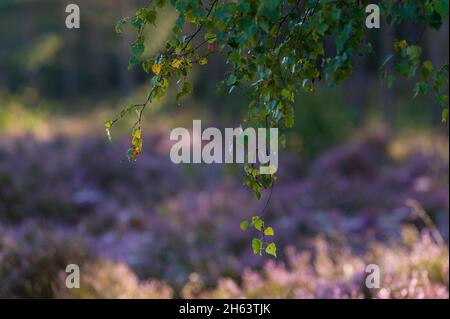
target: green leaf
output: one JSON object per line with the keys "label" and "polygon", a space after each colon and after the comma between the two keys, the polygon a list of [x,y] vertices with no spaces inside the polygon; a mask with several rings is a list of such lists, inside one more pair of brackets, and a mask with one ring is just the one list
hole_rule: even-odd
{"label": "green leaf", "polygon": [[129,148],[127,152],[127,157],[130,162],[133,158],[134,148]]}
{"label": "green leaf", "polygon": [[176,100],[177,102],[183,97],[189,94],[192,90],[192,84],[189,82],[185,81],[183,84],[182,90],[176,96]]}
{"label": "green leaf", "polygon": [[286,136],[285,134],[281,134],[279,138],[280,147],[281,146],[284,150],[286,147]]}
{"label": "green leaf", "polygon": [[433,70],[433,66],[431,62],[432,61],[427,60],[423,62],[421,70],[422,77],[424,80],[428,80],[429,77]]}
{"label": "green leaf", "polygon": [[285,110],[283,118],[284,124],[287,128],[292,128],[294,125],[294,110],[292,105],[287,105]]}
{"label": "green leaf", "polygon": [[410,46],[406,48],[406,53],[411,61],[412,61],[414,65],[415,65],[419,64],[419,59],[422,52],[422,50],[419,46],[413,45]]}
{"label": "green leaf", "polygon": [[153,61],[151,60],[147,60],[142,63],[142,67],[143,69],[146,73],[150,73],[151,70],[153,65]]}
{"label": "green leaf", "polygon": [[316,30],[318,30],[316,31],[320,34],[323,34],[328,30],[329,26],[327,24],[323,23],[323,24],[318,25]]}
{"label": "green leaf", "polygon": [[415,87],[414,92],[414,98],[418,96],[420,94],[426,94],[428,92],[429,88],[429,84],[428,84],[424,82],[418,82]]}
{"label": "green leaf", "polygon": [[243,220],[240,224],[240,226],[241,230],[245,231],[248,227],[249,223],[246,219],[244,222]]}
{"label": "green leaf", "polygon": [[123,29],[126,24],[128,23],[128,19],[124,18],[123,18],[121,19],[117,22],[117,23],[115,27],[115,32],[121,34],[119,33],[123,33]]}
{"label": "green leaf", "polygon": [[240,56],[238,52],[236,51],[231,51],[229,54],[229,58],[233,63],[238,64],[240,60]]}
{"label": "green leaf", "polygon": [[206,32],[204,37],[206,41],[210,44],[212,44],[217,41],[217,36],[213,33],[209,32]]}
{"label": "green leaf", "polygon": [[137,12],[137,16],[141,19],[147,23],[154,25],[156,20],[157,14],[155,10],[147,9],[143,8],[145,9],[141,9]]}
{"label": "green leaf", "polygon": [[332,15],[332,19],[335,21],[339,20],[341,16],[341,10],[335,7],[333,7]]}
{"label": "green leaf", "polygon": [[408,45],[407,41],[405,40],[396,40],[398,39],[394,40],[394,44],[393,44],[396,51],[400,51],[407,47]]}
{"label": "green leaf", "polygon": [[395,76],[391,75],[389,76],[388,76],[387,80],[387,84],[388,88],[391,88],[394,82],[395,78]]}
{"label": "green leaf", "polygon": [[139,64],[140,61],[139,60],[136,56],[131,56],[130,60],[129,61],[128,69],[130,70],[133,66]]}
{"label": "green leaf", "polygon": [[261,255],[262,247],[262,241],[260,239],[256,238],[255,237],[252,241],[252,248],[255,255],[257,254]]}
{"label": "green leaf", "polygon": [[145,47],[143,43],[142,43],[139,42],[132,45],[132,53],[134,57],[139,58],[144,53]]}
{"label": "green leaf", "polygon": [[269,32],[269,23],[268,25],[267,21],[263,20],[264,21],[260,21],[259,24],[259,25],[261,28],[262,29],[266,32]]}
{"label": "green leaf", "polygon": [[252,224],[255,229],[259,231],[261,231],[264,224],[263,220],[261,220],[258,216],[254,216],[253,218],[252,216]]}
{"label": "green leaf", "polygon": [[276,247],[275,243],[270,243],[270,245],[269,243],[265,249],[265,252],[270,255],[274,255],[272,256],[277,257],[276,252]]}
{"label": "green leaf", "polygon": [[447,0],[436,0],[434,4],[435,9],[438,14],[443,18],[448,16],[449,14],[449,1]]}
{"label": "green leaf", "polygon": [[108,139],[110,142],[112,139],[110,129],[112,127],[113,123],[111,120],[106,120],[105,123],[105,128]]}
{"label": "green leaf", "polygon": [[268,236],[272,236],[274,235],[274,231],[272,227],[267,227],[266,229],[265,227],[264,234],[264,235]]}
{"label": "green leaf", "polygon": [[120,111],[119,116],[121,118],[122,118],[131,113],[135,106],[132,104],[128,104],[127,106]]}
{"label": "green leaf", "polygon": [[156,5],[158,8],[161,8],[165,6],[166,2],[166,0],[157,0]]}
{"label": "green leaf", "polygon": [[396,72],[405,77],[406,77],[410,78],[414,76],[416,71],[416,68],[408,63],[408,62],[404,60],[398,63],[395,68]]}
{"label": "green leaf", "polygon": [[226,84],[230,86],[235,84],[237,80],[236,76],[233,74],[232,74],[227,78],[226,83]]}
{"label": "green leaf", "polygon": [[112,120],[106,120],[105,123],[105,128],[107,129],[111,128],[112,124]]}
{"label": "green leaf", "polygon": [[448,104],[448,95],[440,93],[436,93],[434,99],[437,104],[441,106],[444,106]]}
{"label": "green leaf", "polygon": [[131,22],[132,26],[136,28],[137,29],[138,29],[143,26],[144,21],[138,17],[134,18]]}
{"label": "green leaf", "polygon": [[447,107],[443,109],[442,112],[442,123],[445,125],[447,123],[449,114],[449,108]]}

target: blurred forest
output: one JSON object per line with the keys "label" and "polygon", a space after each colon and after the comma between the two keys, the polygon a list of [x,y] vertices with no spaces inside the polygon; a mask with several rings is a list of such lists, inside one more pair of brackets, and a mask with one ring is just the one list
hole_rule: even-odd
{"label": "blurred forest", "polygon": [[[82,28],[76,31],[65,28],[65,7],[68,1],[48,0],[39,1],[25,0],[3,0],[1,6],[1,46],[0,83],[3,94],[18,94],[35,93],[26,107],[31,108],[38,92],[39,99],[47,99],[58,105],[54,109],[47,107],[47,111],[67,114],[93,111],[93,103],[113,101],[130,94],[146,82],[145,74],[138,68],[129,71],[130,43],[134,40],[131,32],[118,36],[114,31],[114,24],[121,17],[132,15],[136,9],[144,5],[146,1],[78,1],[82,14]],[[334,113],[347,112],[352,123],[346,123],[344,118],[341,124],[361,126],[372,116],[383,118],[388,124],[397,125],[416,123],[423,126],[440,126],[440,110],[433,106],[433,101],[410,100],[410,86],[400,84],[391,90],[386,89],[378,78],[378,70],[385,55],[392,52],[392,38],[399,38],[421,45],[432,62],[437,65],[444,63],[448,57],[447,24],[439,32],[404,23],[393,31],[386,28],[371,32],[378,45],[375,55],[356,61],[355,73],[340,92],[327,92],[336,105],[324,106],[330,108],[330,112],[310,112],[315,113]],[[227,70],[223,59],[218,57],[196,75],[196,86],[195,99],[202,101],[213,101],[212,106],[221,112],[233,114],[244,107],[235,107],[232,98],[228,102],[215,93],[215,81],[222,79]],[[156,53],[169,35],[170,29],[176,18],[174,10],[166,10],[166,14],[158,19],[157,31],[150,30],[151,43],[145,52],[147,56]],[[316,119],[323,122],[328,119]],[[311,123],[306,121],[301,124]]]}
{"label": "blurred forest", "polygon": [[[129,122],[124,121],[113,133],[113,143],[107,141],[103,122],[128,102],[144,100],[149,83],[145,73],[138,68],[129,70],[131,32],[120,35],[114,32],[116,20],[132,14],[147,1],[117,0],[0,0],[0,297],[124,297],[164,298],[188,297],[387,298],[448,298],[448,227],[449,223],[448,128],[441,123],[441,110],[430,97],[413,97],[413,82],[398,80],[390,90],[381,79],[378,71],[384,56],[392,51],[392,39],[399,38],[421,45],[432,64],[440,65],[448,61],[448,19],[439,32],[405,22],[392,30],[383,27],[370,31],[377,44],[374,55],[356,60],[353,76],[338,88],[319,87],[314,94],[301,93],[294,128],[287,133],[287,146],[280,156],[280,175],[264,218],[278,231],[275,238],[281,251],[277,260],[252,255],[248,235],[239,230],[239,222],[261,211],[268,194],[259,202],[241,182],[242,167],[229,165],[175,165],[170,162],[170,130],[177,126],[191,127],[193,118],[218,127],[237,127],[246,114],[244,98],[238,90],[229,95],[218,95],[215,84],[225,76],[228,67],[224,57],[216,56],[193,74],[194,92],[179,105],[175,101],[175,92],[156,103],[146,115],[145,144],[142,158],[130,165],[126,160]],[[175,10],[165,9],[155,28],[147,33],[146,56],[156,53],[167,39],[176,17]],[[375,261],[385,270],[381,290],[369,291],[363,287],[364,265]],[[69,291],[63,285],[64,267],[70,262],[80,264],[83,274],[82,289]],[[78,31],[65,28],[65,6],[74,1],[81,8],[81,27]]]}

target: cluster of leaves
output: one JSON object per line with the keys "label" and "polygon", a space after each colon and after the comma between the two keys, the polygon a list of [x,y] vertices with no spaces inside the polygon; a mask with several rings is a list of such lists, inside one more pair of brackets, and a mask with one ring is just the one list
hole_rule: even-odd
{"label": "cluster of leaves", "polygon": [[[396,78],[394,74],[388,74],[384,67],[397,58],[397,62],[394,68],[396,74],[408,78],[415,78],[419,72],[421,79],[417,81],[414,87],[414,98],[420,94],[424,95],[433,92],[435,102],[442,107],[442,123],[446,124],[448,117],[448,80],[449,64],[447,63],[441,66],[435,66],[429,59],[423,59],[421,46],[415,45],[409,45],[406,40],[396,40],[392,43],[396,54],[390,54],[386,56],[383,63],[380,68],[382,78],[387,80],[387,84],[390,89]],[[382,9],[387,15],[387,22],[393,24],[399,24],[406,18],[411,18],[436,29],[440,28],[444,19],[449,15],[449,2],[445,0],[427,1],[404,1],[394,6],[395,1],[390,0],[382,3]]]}
{"label": "cluster of leaves", "polygon": [[[230,93],[236,88],[240,88],[248,98],[248,115],[244,126],[284,128],[292,128],[294,124],[294,109],[297,93],[301,91],[314,92],[316,83],[323,80],[331,87],[337,85],[352,74],[354,56],[374,53],[367,34],[365,7],[372,1],[339,0],[271,0],[263,1],[241,0],[232,1],[214,0],[157,0],[138,10],[134,17],[120,19],[115,30],[121,33],[126,25],[130,25],[137,31],[136,41],[131,48],[130,67],[139,64],[150,77],[151,89],[144,103],[127,106],[115,120],[108,120],[105,125],[108,131],[120,118],[135,111],[138,119],[133,126],[133,137],[128,157],[134,161],[142,150],[142,114],[150,103],[161,98],[166,92],[173,78],[179,87],[178,100],[192,91],[192,84],[187,81],[187,76],[194,66],[206,64],[210,55],[216,53],[224,55],[233,68],[218,85],[218,90]],[[448,0],[408,0],[404,1],[388,0],[381,5],[381,15],[386,18],[387,24],[395,25],[407,19],[438,29],[448,14]],[[437,92],[436,97],[440,104],[448,104],[448,97],[441,92],[448,67],[436,68],[428,61],[420,63],[420,49],[415,46],[405,46],[401,40],[397,44],[404,59],[396,69],[400,75],[413,76],[420,65],[423,78],[416,86],[416,93],[426,93],[430,87]],[[144,29],[156,25],[157,11],[170,3],[179,15],[172,30],[172,35],[161,52],[150,58],[143,58],[145,43]],[[262,189],[271,188],[276,179],[274,175],[262,176],[256,168],[247,165],[244,183],[255,191],[256,196],[260,198]],[[264,244],[254,240],[254,248],[262,249]],[[334,49],[324,49],[334,39]],[[444,110],[443,115],[448,114],[448,105]],[[195,30],[188,35],[185,30]],[[389,76],[387,80],[393,82],[393,77]],[[281,145],[285,137],[280,135]]]}
{"label": "cluster of leaves", "polygon": [[245,220],[240,223],[240,227],[243,231],[247,230],[249,226],[253,227],[259,234],[259,238],[257,237],[253,238],[252,243],[252,247],[254,254],[262,255],[262,252],[277,257],[276,250],[277,250],[275,242],[267,242],[267,236],[274,236],[274,230],[271,226],[266,226],[264,221],[258,216],[252,216],[251,221]]}
{"label": "cluster of leaves", "polygon": [[272,187],[277,179],[277,177],[273,175],[269,174],[260,174],[260,169],[253,164],[245,164],[244,169],[246,174],[244,177],[244,184],[253,190],[257,198],[261,199],[262,189],[267,189]]}
{"label": "cluster of leaves", "polygon": [[[437,69],[430,60],[421,61],[422,49],[416,45],[410,45],[404,40],[394,42],[394,47],[396,51],[400,56],[400,60],[395,66],[396,73],[407,78],[414,78],[419,70],[420,74],[420,81],[417,82],[414,87],[414,97],[416,97],[420,94],[424,95],[429,93],[432,89],[434,93],[434,99],[436,103],[442,107],[442,121],[444,125],[447,121],[448,117],[448,80],[449,64],[447,63]],[[388,87],[392,87],[393,83],[395,79],[395,75],[387,75],[387,71],[383,70],[381,73],[381,78],[386,78]],[[388,64],[395,55],[391,54],[386,57],[382,67]]]}
{"label": "cluster of leaves", "polygon": [[426,25],[435,29],[439,29],[442,25],[444,21],[448,16],[449,12],[449,3],[445,0],[404,0],[400,1],[396,0],[388,0],[380,2],[380,7],[382,15],[386,17],[386,22],[390,25],[399,24],[408,19],[412,19],[413,21],[426,24]]}
{"label": "cluster of leaves", "polygon": [[[187,76],[194,65],[205,65],[210,54],[217,53],[225,55],[233,68],[218,85],[220,91],[226,90],[230,93],[237,87],[241,88],[248,98],[248,117],[245,124],[261,127],[282,127],[291,128],[294,124],[294,105],[298,91],[313,92],[317,81],[324,79],[329,86],[334,86],[352,74],[352,56],[373,53],[371,44],[366,36],[368,31],[365,25],[366,13],[364,9],[371,1],[358,1],[278,0],[262,1],[240,0],[230,2],[218,0],[203,1],[195,0],[157,0],[148,2],[146,7],[139,9],[133,17],[120,19],[115,30],[121,33],[126,25],[131,25],[136,31],[136,41],[131,47],[130,67],[139,64],[150,77],[151,88],[146,101],[140,104],[127,105],[116,120],[108,120],[105,124],[107,131],[121,118],[135,111],[138,119],[133,127],[133,139],[129,154],[129,160],[135,160],[142,149],[141,131],[142,113],[151,102],[160,98],[166,93],[171,79],[175,78],[179,87],[178,100],[192,91],[192,84],[187,81]],[[396,68],[397,73],[411,78],[421,66],[422,79],[415,87],[416,94],[428,92],[431,87],[436,93],[436,99],[444,108],[443,115],[448,114],[448,96],[441,92],[448,77],[448,65],[437,69],[428,60],[420,63],[420,47],[404,45],[404,41],[397,41],[395,45],[400,49],[403,59]],[[381,14],[391,26],[408,19],[438,29],[448,14],[448,1],[442,0],[397,1],[391,0],[381,3]],[[172,31],[172,35],[161,52],[150,58],[143,58],[145,43],[144,29],[148,26],[155,26],[159,8],[166,7],[169,3],[179,14]],[[252,188],[259,198],[262,189],[270,188],[275,180],[274,176],[262,178],[256,169],[246,169],[245,184]],[[335,40],[334,50],[325,50],[325,43],[331,39]],[[394,76],[389,74],[388,81],[392,84]],[[190,34],[184,34],[190,29],[195,30]]]}

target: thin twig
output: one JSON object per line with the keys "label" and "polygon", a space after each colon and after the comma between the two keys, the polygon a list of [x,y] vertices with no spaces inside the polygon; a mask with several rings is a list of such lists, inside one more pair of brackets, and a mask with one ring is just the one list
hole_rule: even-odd
{"label": "thin twig", "polygon": [[[202,30],[204,25],[202,23],[193,34],[187,37],[188,40],[181,51],[183,52],[198,33]],[[207,12],[206,19],[209,18],[210,14],[212,13],[213,9],[219,0],[214,0]]]}
{"label": "thin twig", "polygon": [[273,190],[275,183],[274,185],[273,181],[271,186],[269,195],[267,199],[264,207],[261,212],[261,216],[264,213],[270,202],[272,196]]}

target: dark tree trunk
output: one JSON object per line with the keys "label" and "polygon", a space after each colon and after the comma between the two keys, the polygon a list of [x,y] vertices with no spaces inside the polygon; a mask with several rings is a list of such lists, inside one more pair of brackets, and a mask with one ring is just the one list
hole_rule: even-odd
{"label": "dark tree trunk", "polygon": [[[431,29],[427,29],[426,38],[426,52],[430,61],[432,62],[435,67],[439,67],[448,61],[449,50],[448,43],[448,19],[444,24],[439,31]],[[441,126],[441,115],[442,109],[439,105],[434,102],[434,97],[431,92],[428,99],[431,117],[431,121],[434,126]],[[448,87],[447,90],[448,93]]]}
{"label": "dark tree trunk", "polygon": [[[132,43],[133,39],[129,32],[125,32],[125,33],[121,35],[121,43],[119,51],[119,68],[120,84],[123,92],[127,93],[131,91],[135,84],[134,72],[128,70],[128,66],[130,55],[130,44]],[[121,17],[129,16],[131,11],[128,0],[117,0]]]}
{"label": "dark tree trunk", "polygon": [[78,61],[76,52],[78,47],[77,45],[79,38],[78,34],[78,30],[75,30],[64,28],[64,46],[62,59],[63,71],[63,94],[66,99],[68,104],[72,104],[70,103],[73,102],[73,98],[77,95],[79,87],[78,79],[79,75],[77,70],[78,68]]}
{"label": "dark tree trunk", "polygon": [[[394,98],[393,89],[388,87],[386,79],[382,79],[380,87],[380,97],[381,109],[385,120],[388,125],[392,126],[395,120],[395,105]],[[395,32],[395,29],[385,27],[380,29],[380,43],[381,63],[388,54],[392,54],[393,33]],[[386,65],[385,69],[389,75],[393,73],[392,66],[392,62]]]}
{"label": "dark tree trunk", "polygon": [[367,83],[365,67],[365,59],[362,57],[358,57],[354,57],[353,73],[350,79],[349,79],[344,83],[345,87],[345,95],[347,102],[350,106],[354,115],[354,120],[357,125],[359,125],[362,123],[364,116],[366,107]]}
{"label": "dark tree trunk", "polygon": [[93,77],[93,86],[97,94],[102,94],[106,88],[106,72],[105,57],[104,44],[102,30],[100,25],[91,24],[90,40],[91,44],[90,46],[91,52],[91,56],[90,60],[91,66],[91,70]]}
{"label": "dark tree trunk", "polygon": [[[36,32],[37,34],[36,27],[37,27],[33,12],[33,5],[27,5],[23,7],[22,13],[23,15],[21,24],[22,42],[24,43],[23,48],[31,48],[35,44],[36,38]],[[39,87],[39,75],[38,70],[32,67],[27,71],[26,78],[26,84],[32,87]],[[30,52],[26,52],[27,54],[31,54]]]}

